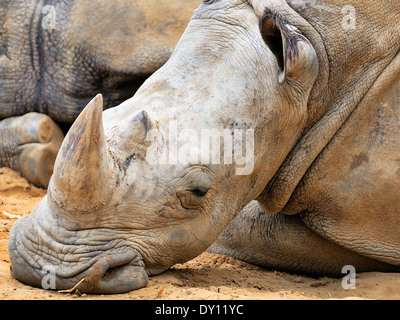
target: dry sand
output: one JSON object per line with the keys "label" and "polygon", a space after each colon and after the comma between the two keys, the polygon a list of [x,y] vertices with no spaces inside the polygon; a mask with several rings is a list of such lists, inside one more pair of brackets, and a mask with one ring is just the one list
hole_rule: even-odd
{"label": "dry sand", "polygon": [[9,273],[10,263],[7,248],[9,232],[13,224],[18,218],[29,214],[47,192],[32,186],[18,174],[7,168],[0,168],[0,300],[25,300],[46,299],[50,300],[73,299],[95,299],[120,300],[126,299],[167,300],[171,299],[182,300],[202,300],[206,299],[223,300],[252,299],[277,300],[354,299],[400,299],[400,274],[376,272],[357,274],[355,290],[343,290],[340,279],[324,278],[314,279],[299,275],[293,275],[259,268],[232,258],[208,253],[204,253],[195,259],[184,264],[176,265],[168,271],[160,275],[151,278],[146,288],[124,294],[110,295],[85,295],[80,296],[39,289],[25,285],[14,279]]}

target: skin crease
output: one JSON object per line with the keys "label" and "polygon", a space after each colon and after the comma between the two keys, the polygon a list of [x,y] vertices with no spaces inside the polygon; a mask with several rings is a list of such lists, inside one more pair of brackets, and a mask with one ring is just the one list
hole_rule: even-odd
{"label": "skin crease", "polygon": [[[146,284],[144,273],[151,275],[164,271],[173,264],[189,260],[208,248],[235,216],[246,221],[240,211],[255,198],[263,206],[268,206],[268,197],[289,214],[300,213],[296,218],[259,219],[254,222],[258,231],[265,222],[270,231],[278,226],[291,228],[289,233],[278,232],[273,236],[250,237],[249,247],[236,251],[231,249],[229,239],[237,239],[233,224],[222,235],[229,244],[218,242],[214,249],[242,258],[244,249],[252,252],[245,259],[269,267],[273,266],[279,250],[257,251],[256,247],[276,242],[290,256],[288,265],[299,264],[297,271],[302,272],[313,264],[315,273],[341,273],[336,268],[343,262],[351,262],[363,269],[388,270],[384,263],[374,263],[347,250],[358,252],[375,258],[379,249],[380,231],[372,232],[372,246],[348,244],[352,229],[345,226],[347,210],[337,211],[340,207],[326,188],[315,182],[322,180],[317,161],[312,168],[320,174],[308,176],[314,183],[303,188],[320,187],[313,191],[299,192],[296,197],[281,203],[292,186],[285,187],[303,176],[320,152],[321,145],[329,141],[355,106],[358,100],[336,105],[329,114],[333,114],[331,126],[315,139],[304,133],[307,127],[317,133],[324,128],[325,117],[318,117],[307,100],[321,94],[312,91],[314,83],[319,88],[326,80],[325,60],[306,37],[299,35],[303,29],[314,39],[318,38],[311,26],[283,2],[264,1],[270,13],[263,19],[273,19],[274,12],[282,14],[280,29],[267,29],[272,24],[260,24],[260,1],[254,9],[249,2],[221,0],[203,4],[198,8],[169,61],[149,78],[132,98],[102,114],[103,102],[100,96],[92,100],[71,129],[63,144],[57,160],[47,196],[31,215],[16,222],[10,234],[9,249],[14,277],[39,286],[40,268],[47,263],[57,261],[66,271],[60,288],[70,286],[85,277],[84,292],[117,292],[116,286],[131,276],[132,281],[123,290],[133,290]],[[202,129],[231,129],[238,124],[245,128],[254,128],[255,143],[262,143],[262,148],[255,148],[254,169],[251,174],[243,176],[235,175],[235,165],[184,165],[180,164],[152,165],[144,161],[149,142],[144,138],[152,127],[167,133],[172,121],[177,121],[178,133],[190,128],[198,132]],[[263,39],[263,32],[282,35],[284,70],[280,69],[276,57]],[[319,250],[332,250],[332,260],[342,261],[332,268],[328,262],[315,267],[316,260],[320,259]],[[302,264],[302,254],[295,256],[290,242],[306,243],[311,250],[303,250],[305,255],[311,254],[307,262]],[[271,181],[284,181],[282,195],[271,196],[271,188],[264,188]],[[78,198],[85,189],[85,180],[106,189],[88,188],[85,198],[90,199],[87,207]],[[391,259],[381,260],[396,263],[396,246],[383,247]],[[383,87],[384,81],[378,79],[367,94],[376,94]],[[389,57],[385,65],[370,69],[379,79],[380,71],[391,65]],[[259,216],[261,208],[253,203],[248,216]],[[95,276],[92,271],[110,265],[110,270]],[[321,202],[308,195],[325,191]],[[259,254],[274,253],[271,258],[253,259]],[[202,197],[192,192],[197,189],[209,189]],[[391,66],[387,72],[394,78],[396,68]],[[347,195],[343,186],[334,190]],[[45,255],[37,255],[38,247],[45,251]],[[288,52],[299,52],[291,60]],[[315,117],[315,126],[311,125],[309,117]],[[87,170],[95,163],[98,170]],[[363,227],[357,229],[362,240]],[[299,165],[288,171],[292,162]],[[296,26],[289,25],[287,21],[296,21]],[[252,239],[262,245],[251,245]],[[342,167],[346,167],[344,151]],[[388,200],[397,195],[393,191]],[[59,248],[54,242],[65,244]],[[355,218],[351,226],[358,224]],[[247,220],[244,230],[250,226]],[[32,245],[39,240],[40,246]],[[332,159],[321,157],[320,161]],[[300,148],[305,145],[312,149]]]}

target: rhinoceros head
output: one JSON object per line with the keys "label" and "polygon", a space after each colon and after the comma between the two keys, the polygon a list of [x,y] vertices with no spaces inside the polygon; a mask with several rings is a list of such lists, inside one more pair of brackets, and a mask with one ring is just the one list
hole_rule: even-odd
{"label": "rhinoceros head", "polygon": [[13,275],[22,281],[37,286],[50,285],[52,274],[55,288],[70,288],[83,279],[79,287],[81,291],[109,293],[124,292],[145,286],[149,275],[158,274],[176,263],[187,261],[207,249],[233,218],[246,204],[258,196],[275,173],[299,137],[307,119],[307,99],[318,72],[318,61],[313,46],[296,28],[279,15],[280,9],[289,10],[287,5],[273,8],[250,1],[206,1],[198,8],[169,61],[148,79],[134,96],[120,105],[103,112],[101,95],[94,98],[78,117],[65,139],[56,160],[47,195],[31,214],[16,222],[10,235],[9,248]]}

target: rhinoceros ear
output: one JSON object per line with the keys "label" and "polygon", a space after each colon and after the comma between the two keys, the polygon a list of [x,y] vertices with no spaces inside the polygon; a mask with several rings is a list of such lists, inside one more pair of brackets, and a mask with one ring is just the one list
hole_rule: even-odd
{"label": "rhinoceros ear", "polygon": [[310,83],[310,85],[314,82],[319,69],[317,55],[312,45],[305,36],[303,36],[297,28],[289,24],[285,23],[283,19],[277,14],[266,9],[263,16],[260,20],[260,30],[264,40],[272,52],[276,57],[279,69],[279,73],[278,80],[280,84],[284,83],[287,79],[294,78],[300,78],[301,82],[306,84]]}

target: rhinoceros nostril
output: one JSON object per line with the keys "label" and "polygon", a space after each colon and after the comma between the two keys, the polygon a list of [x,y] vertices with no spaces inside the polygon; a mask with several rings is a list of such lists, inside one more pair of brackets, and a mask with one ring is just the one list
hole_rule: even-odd
{"label": "rhinoceros nostril", "polygon": [[148,277],[143,264],[137,258],[138,253],[132,249],[127,250],[129,251],[123,250],[100,258],[85,274],[85,280],[87,281],[82,282],[81,292],[110,294],[115,293],[122,293],[141,288],[147,285],[148,281]]}

